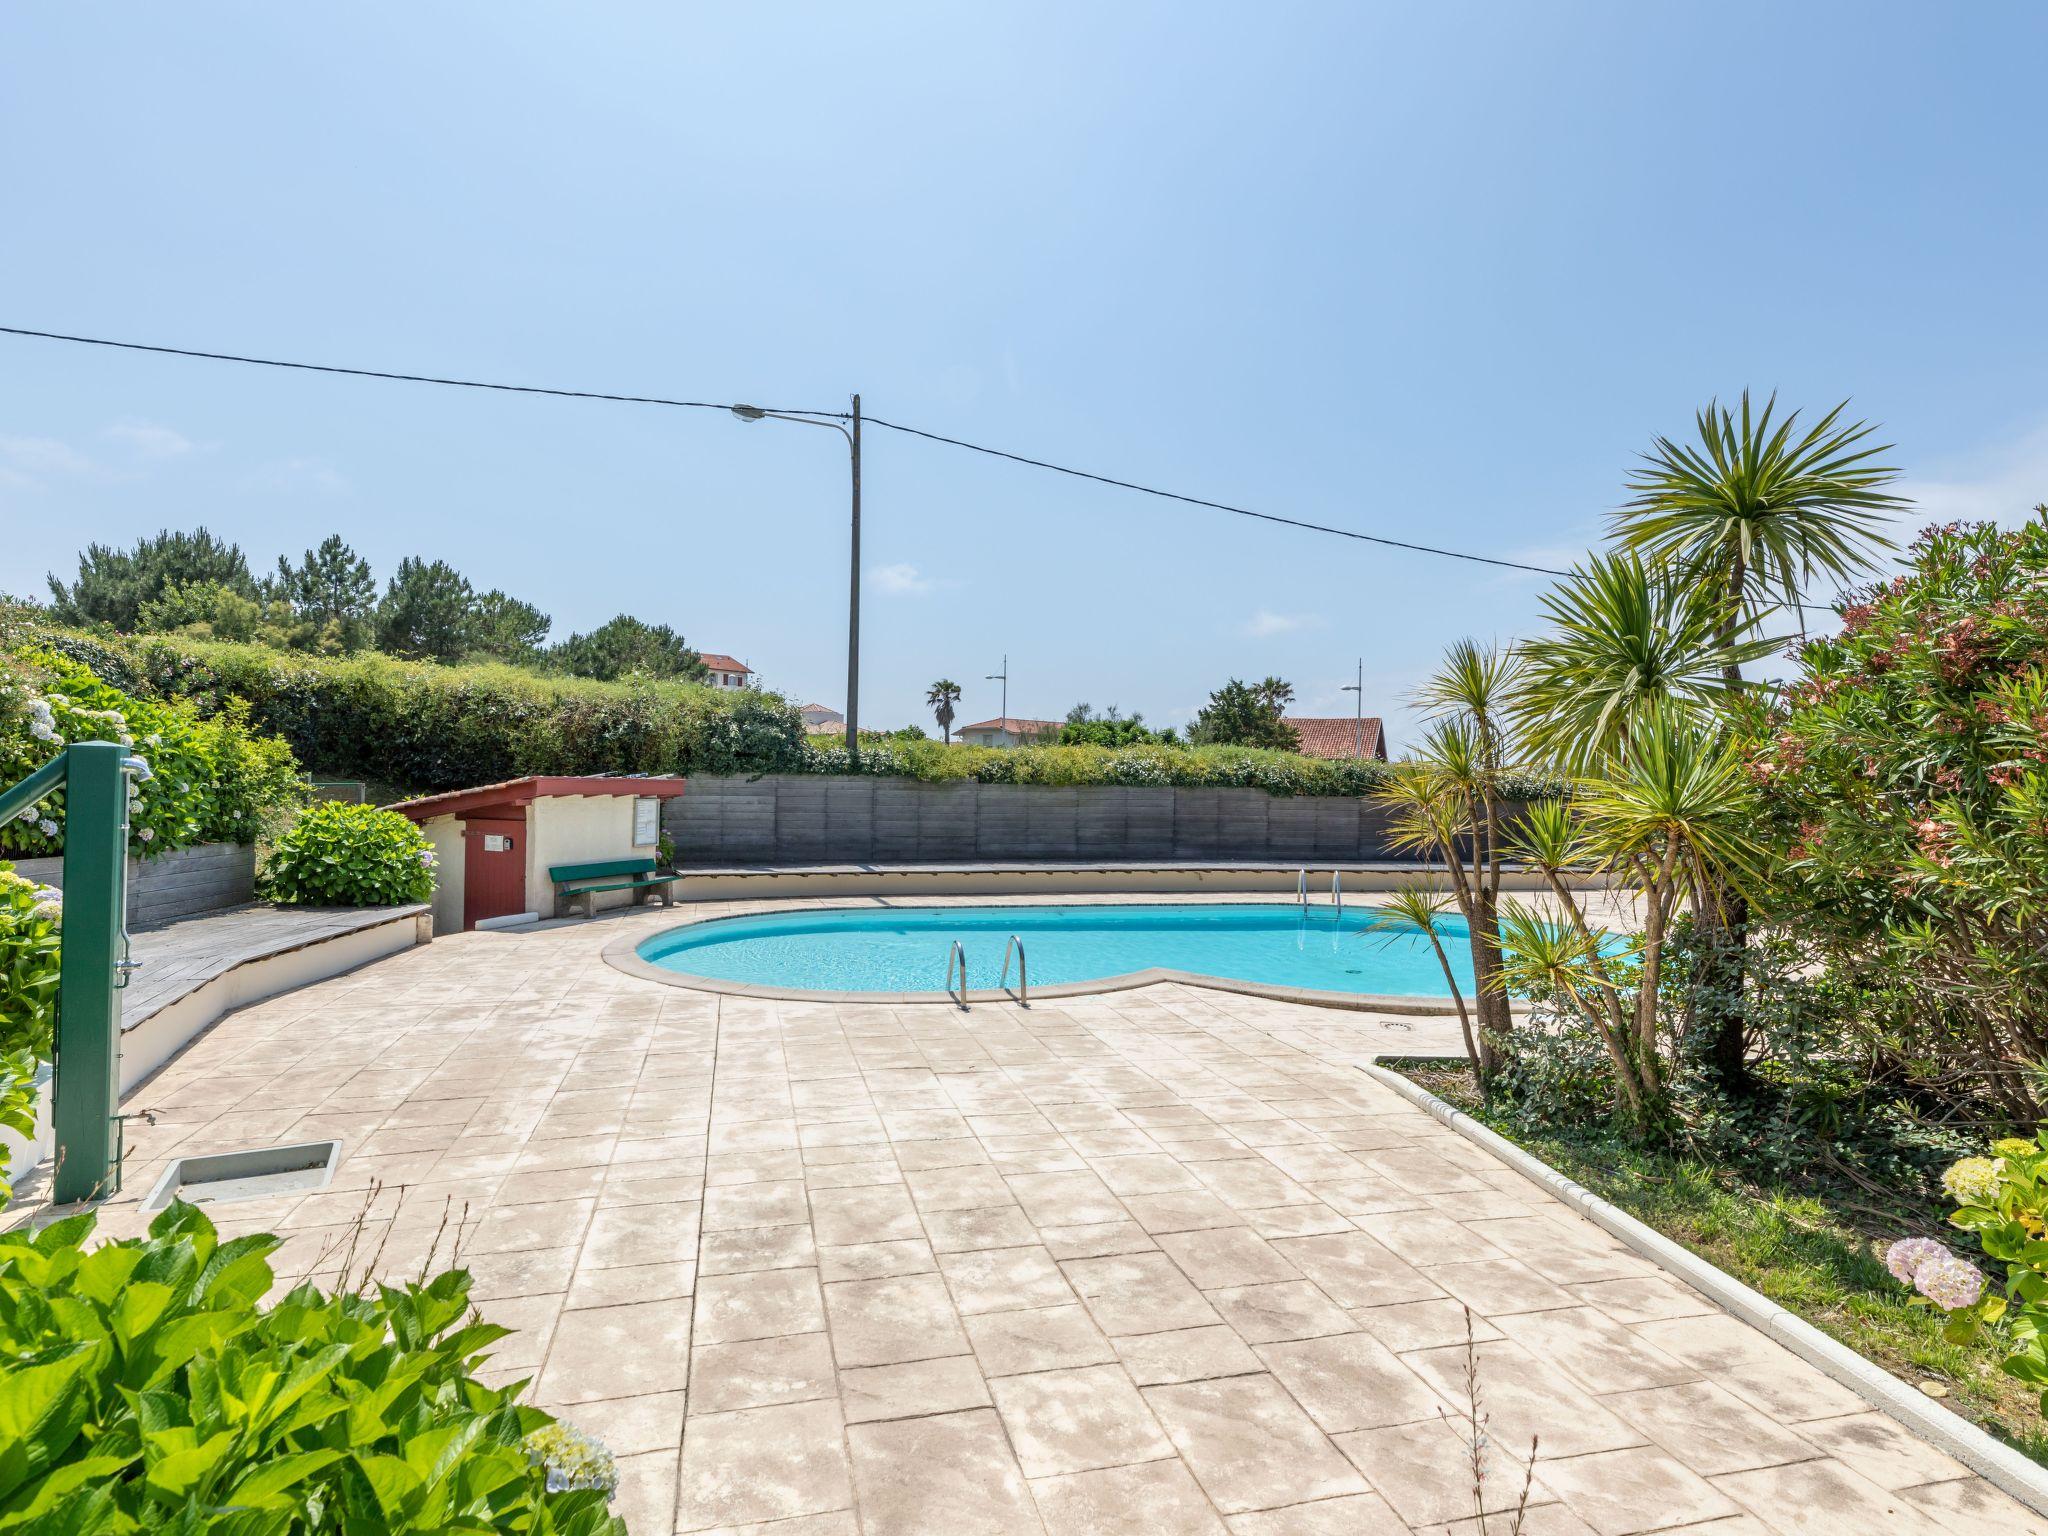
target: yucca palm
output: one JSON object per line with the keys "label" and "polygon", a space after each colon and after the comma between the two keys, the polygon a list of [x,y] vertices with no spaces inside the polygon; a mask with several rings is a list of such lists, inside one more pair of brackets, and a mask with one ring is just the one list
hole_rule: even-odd
{"label": "yucca palm", "polygon": [[1396,848],[1419,852],[1443,863],[1452,894],[1467,924],[1474,977],[1478,1062],[1482,1077],[1492,1077],[1496,1043],[1513,1026],[1507,993],[1498,980],[1501,954],[1498,925],[1501,860],[1502,779],[1511,764],[1510,704],[1516,687],[1517,663],[1513,653],[1467,640],[1452,646],[1442,667],[1415,692],[1415,703],[1433,719],[1416,754],[1400,766],[1374,799],[1389,815],[1390,840]]}
{"label": "yucca palm", "polygon": [[1437,921],[1453,903],[1453,898],[1443,887],[1432,884],[1402,886],[1388,894],[1361,932],[1388,932],[1390,944],[1413,929],[1425,935],[1439,964],[1454,1001],[1467,1054],[1477,1085],[1483,1093],[1489,1084],[1467,1003],[1443,944]]}
{"label": "yucca palm", "polygon": [[941,725],[945,743],[950,744],[950,728],[955,716],[955,705],[963,694],[960,685],[949,679],[942,679],[933,683],[927,691],[926,704],[933,709],[936,722]]}
{"label": "yucca palm", "polygon": [[1768,654],[1776,642],[1764,638],[1727,642],[1720,601],[1712,591],[1679,580],[1630,553],[1592,557],[1542,599],[1551,628],[1522,646],[1515,705],[1530,752],[1571,774],[1591,771],[1612,751],[1647,707],[1709,705],[1729,690],[1724,671],[1731,660],[1738,666]]}
{"label": "yucca palm", "polygon": [[[1775,394],[1756,415],[1745,389],[1738,415],[1713,401],[1696,415],[1698,444],[1682,444],[1660,436],[1629,483],[1633,496],[1613,518],[1613,531],[1625,548],[1677,571],[1683,580],[1715,590],[1726,605],[1723,641],[1731,646],[1740,627],[1767,598],[1795,602],[1816,577],[1842,583],[1870,566],[1875,551],[1889,546],[1883,527],[1907,502],[1883,489],[1897,478],[1897,469],[1873,462],[1890,445],[1865,445],[1876,428],[1867,422],[1840,424],[1846,400],[1798,436],[1796,410],[1774,426]],[[1739,664],[1731,663],[1731,679],[1739,676]]]}

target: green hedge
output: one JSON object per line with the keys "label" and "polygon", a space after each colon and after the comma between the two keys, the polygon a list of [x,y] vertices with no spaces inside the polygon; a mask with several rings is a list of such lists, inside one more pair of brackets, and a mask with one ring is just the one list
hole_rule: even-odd
{"label": "green hedge", "polygon": [[425,791],[462,788],[530,774],[667,772],[736,773],[792,770],[803,751],[800,714],[773,695],[670,682],[608,682],[542,675],[503,665],[445,666],[368,654],[339,658],[294,655],[264,647],[149,636],[111,640],[52,631],[45,642],[62,647],[102,672],[162,697],[189,701],[205,713],[224,709],[234,697],[248,701],[254,724],[283,738],[320,773],[375,780]]}
{"label": "green hedge", "polygon": [[262,893],[281,903],[360,907],[401,905],[431,901],[436,884],[435,851],[416,825],[398,812],[365,805],[325,802],[309,807],[274,843],[263,874]]}
{"label": "green hedge", "polygon": [[[0,786],[16,783],[74,741],[113,740],[132,747],[150,762],[154,777],[131,789],[129,850],[138,857],[157,856],[178,848],[206,842],[254,842],[280,811],[303,800],[304,785],[290,751],[282,742],[251,730],[246,710],[232,701],[217,711],[137,697],[105,680],[88,663],[30,644],[0,657]],[[0,854],[23,857],[56,855],[64,846],[65,792],[60,790],[0,829]]]}

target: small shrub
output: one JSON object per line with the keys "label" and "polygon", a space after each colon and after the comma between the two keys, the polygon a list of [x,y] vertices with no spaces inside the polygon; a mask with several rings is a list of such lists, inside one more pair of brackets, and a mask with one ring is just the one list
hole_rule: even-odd
{"label": "small shrub", "polygon": [[340,906],[386,906],[430,901],[435,885],[433,848],[417,826],[400,814],[370,806],[325,801],[309,807],[274,844],[262,878],[266,895],[281,903]]}
{"label": "small shrub", "polygon": [[0,1453],[0,1531],[110,1533],[148,1529],[233,1536],[283,1536],[289,1532],[498,1532],[534,1536],[626,1536],[596,1475],[560,1492],[527,1441],[554,1423],[546,1413],[517,1401],[519,1387],[491,1388],[475,1375],[486,1349],[509,1330],[470,1317],[470,1276],[460,1270],[369,1294],[327,1294],[304,1283],[269,1308],[260,1304],[275,1278],[267,1260],[281,1240],[263,1233],[222,1242],[199,1208],[178,1203],[155,1219],[149,1237],[87,1246],[96,1218],[90,1213],[0,1236],[0,1418],[8,1427]]}

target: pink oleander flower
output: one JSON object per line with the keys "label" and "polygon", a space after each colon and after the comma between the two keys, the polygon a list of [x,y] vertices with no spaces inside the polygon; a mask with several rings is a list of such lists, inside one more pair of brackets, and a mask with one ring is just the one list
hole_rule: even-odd
{"label": "pink oleander flower", "polygon": [[1948,1257],[1947,1249],[1937,1241],[1924,1238],[1910,1238],[1895,1242],[1886,1250],[1885,1263],[1890,1273],[1903,1284],[1913,1284],[1918,1270],[1932,1259]]}
{"label": "pink oleander flower", "polygon": [[1974,1305],[1983,1291],[1986,1276],[1969,1262],[1944,1252],[1939,1257],[1923,1263],[1916,1271],[1913,1282],[1917,1291],[1943,1310],[1951,1312]]}

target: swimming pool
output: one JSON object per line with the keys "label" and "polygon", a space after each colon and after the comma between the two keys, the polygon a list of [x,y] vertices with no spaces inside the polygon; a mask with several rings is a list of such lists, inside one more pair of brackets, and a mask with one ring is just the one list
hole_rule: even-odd
{"label": "swimming pool", "polygon": [[[942,994],[950,945],[962,944],[971,990],[996,989],[1007,940],[1016,934],[1026,947],[1032,990],[1095,981],[1158,968],[1266,985],[1343,993],[1449,998],[1440,966],[1422,931],[1363,907],[1344,911],[1290,904],[1163,904],[914,907],[805,910],[712,920],[672,930],[637,946],[639,960],[682,975],[788,991]],[[1446,917],[1441,930],[1462,990],[1471,992],[1464,922]]]}

